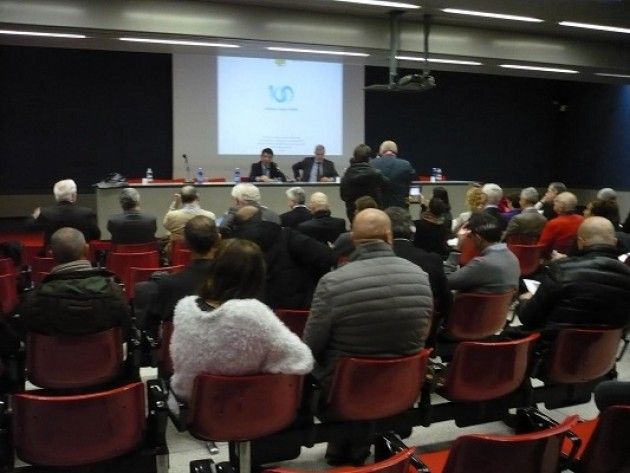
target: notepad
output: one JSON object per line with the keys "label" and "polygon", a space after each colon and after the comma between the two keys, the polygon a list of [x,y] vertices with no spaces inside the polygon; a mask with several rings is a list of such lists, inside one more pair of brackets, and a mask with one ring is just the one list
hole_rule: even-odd
{"label": "notepad", "polygon": [[523,281],[527,289],[531,294],[535,294],[537,291],[541,283],[539,281],[531,279],[523,279]]}

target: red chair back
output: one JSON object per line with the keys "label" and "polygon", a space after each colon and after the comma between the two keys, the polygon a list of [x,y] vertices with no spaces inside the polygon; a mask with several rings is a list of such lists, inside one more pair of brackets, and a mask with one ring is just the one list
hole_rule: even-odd
{"label": "red chair back", "polygon": [[543,245],[508,244],[508,247],[518,259],[520,268],[521,276],[526,276],[532,274],[537,271],[540,265],[541,256]]}
{"label": "red chair back", "polygon": [[152,268],[159,267],[159,253],[156,251],[148,251],[150,252],[134,253],[125,253],[113,252],[108,255],[107,269],[116,274],[122,281],[126,289],[128,295],[131,285],[131,279],[130,268],[134,267],[143,268]]}
{"label": "red chair back", "polygon": [[[32,265],[34,258],[39,255],[43,254],[44,248],[43,244],[25,244],[23,248],[24,248],[24,264]],[[43,239],[43,233],[42,235],[42,241]]]}
{"label": "red chair back", "polygon": [[508,436],[490,435],[467,435],[457,438],[448,452],[448,456],[442,470],[439,465],[443,460],[440,456],[441,452],[434,454],[421,455],[421,460],[426,463],[432,473],[506,472],[515,473],[556,473],[558,467],[562,443],[568,432],[577,422],[578,416],[570,416],[560,424],[548,429],[532,433]]}
{"label": "red chair back", "polygon": [[110,240],[92,240],[88,243],[89,247],[89,258],[92,263],[97,263],[97,251],[105,252],[109,252],[112,248],[112,244]]}
{"label": "red chair back", "polygon": [[35,256],[32,260],[31,266],[32,276],[33,282],[41,282],[41,280],[37,280],[38,275],[41,273],[50,273],[55,265],[54,258],[50,257]]}
{"label": "red chair back", "polygon": [[115,328],[100,332],[78,336],[50,336],[33,333],[27,333],[26,352],[26,367],[29,380],[34,384],[43,388],[58,389],[73,389],[94,386],[110,381],[120,375],[123,365],[123,342],[120,328]]}
{"label": "red chair back", "polygon": [[135,293],[135,285],[140,282],[148,281],[153,273],[158,272],[156,271],[171,273],[175,273],[182,270],[184,268],[183,264],[178,266],[168,266],[162,267],[148,268],[130,267],[130,284],[127,292],[129,299],[134,299]]}
{"label": "red chair back", "polygon": [[15,274],[4,274],[0,276],[0,306],[4,314],[10,314],[19,303],[19,299],[17,289],[17,282]]}
{"label": "red chair back", "polygon": [[171,264],[175,266],[176,265],[186,265],[190,262],[191,258],[191,252],[186,243],[185,240],[180,239],[176,239],[171,242]]}
{"label": "red chair back", "polygon": [[158,356],[158,367],[159,373],[161,378],[170,377],[173,373],[173,363],[170,354],[170,343],[174,328],[173,321],[164,321],[161,326],[161,335]]}
{"label": "red chair back", "polygon": [[[351,420],[373,420],[388,417],[402,412],[412,407],[419,397],[426,371],[428,357],[432,350],[425,349],[414,355],[395,358],[367,358],[343,357],[338,360],[333,381],[328,398],[328,403],[333,412],[341,418]],[[396,388],[392,389],[393,384]]]}
{"label": "red chair back", "polygon": [[38,391],[12,395],[13,417],[13,437],[17,456],[25,462],[38,465],[56,467],[69,467],[89,464],[118,457],[138,448],[143,440],[145,423],[144,386],[141,381],[118,388],[98,393],[67,396],[52,396],[40,395]]}
{"label": "red chair back", "polygon": [[570,328],[559,331],[552,347],[551,353],[547,355],[540,377],[548,384],[579,383],[591,381],[602,377],[612,369],[615,363],[620,341],[623,333],[623,329],[584,329]]}
{"label": "red chair back", "polygon": [[15,275],[16,274],[16,270],[15,266],[10,258],[0,258],[0,276],[3,275],[11,274]]}
{"label": "red chair back", "polygon": [[513,291],[497,294],[485,293],[460,293],[455,297],[451,312],[447,317],[446,330],[451,337],[461,340],[477,340],[489,337],[504,328],[507,320],[508,310],[513,297]]}
{"label": "red chair back", "polygon": [[630,471],[630,449],[628,449],[628,440],[630,436],[630,405],[624,406],[613,406],[606,409],[601,413],[594,431],[582,454],[578,469],[579,473],[612,473]]}
{"label": "red chair back", "polygon": [[262,374],[242,376],[226,376],[203,374],[195,379],[191,403],[191,416],[189,430],[195,437],[207,440],[222,441],[242,441],[251,440],[277,432],[288,426],[294,419],[301,400],[302,377],[297,375],[277,374]]}
{"label": "red chair back", "polygon": [[491,400],[507,395],[520,387],[528,373],[528,367],[533,344],[541,336],[537,332],[523,339],[503,342],[463,342],[458,345],[454,353],[453,358],[447,369],[447,373],[444,386],[437,391],[444,397],[453,401],[471,402]]}
{"label": "red chair back", "polygon": [[276,309],[275,313],[280,320],[294,333],[301,338],[309,315],[309,310]]}
{"label": "red chair back", "polygon": [[158,250],[157,241],[152,241],[150,242],[141,243],[135,244],[116,244],[112,245],[112,250],[117,253],[140,253],[156,251]]}

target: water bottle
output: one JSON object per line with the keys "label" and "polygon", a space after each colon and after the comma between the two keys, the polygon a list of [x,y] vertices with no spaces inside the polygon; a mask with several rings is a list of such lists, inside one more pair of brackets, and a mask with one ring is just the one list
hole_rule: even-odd
{"label": "water bottle", "polygon": [[153,181],[153,172],[151,168],[147,168],[146,173],[146,179],[147,183],[152,183]]}
{"label": "water bottle", "polygon": [[436,181],[442,181],[442,172],[441,168],[436,168]]}
{"label": "water bottle", "polygon": [[241,177],[240,168],[236,167],[238,168],[235,168],[233,178],[233,182],[238,183],[242,182],[241,181]]}
{"label": "water bottle", "polygon": [[195,182],[198,184],[202,184],[204,181],[204,173],[203,168],[199,167],[197,170],[195,178]]}
{"label": "water bottle", "polygon": [[431,175],[430,182],[434,182],[436,181],[437,173],[437,168],[432,168],[432,169]]}

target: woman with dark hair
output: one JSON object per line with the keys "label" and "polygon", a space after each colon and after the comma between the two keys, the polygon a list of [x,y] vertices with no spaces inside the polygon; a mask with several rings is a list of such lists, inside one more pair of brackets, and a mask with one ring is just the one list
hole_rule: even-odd
{"label": "woman with dark hair", "polygon": [[[605,200],[597,199],[588,203],[583,213],[584,217],[587,218],[591,216],[599,216],[605,218],[611,222],[615,230],[615,235],[617,239],[617,247],[619,251],[623,253],[630,252],[630,235],[620,230],[620,216],[619,207],[617,201],[613,199]],[[576,247],[573,252],[577,251]]]}
{"label": "woman with dark hair", "polygon": [[429,201],[428,210],[422,214],[419,220],[414,221],[415,228],[414,245],[419,248],[429,252],[433,252],[439,254],[444,260],[448,255],[450,250],[447,244],[447,240],[450,232],[448,228],[444,226],[443,219],[444,214],[447,210],[447,206],[440,198],[434,197]]}
{"label": "woman with dark hair", "polygon": [[208,279],[200,291],[200,296],[189,296],[180,300],[175,308],[174,327],[170,348],[174,369],[171,385],[174,394],[185,401],[191,397],[195,376],[204,373],[231,375],[262,373],[306,374],[312,370],[314,360],[308,347],[278,319],[270,309],[256,298],[262,297],[265,278],[265,265],[262,253],[256,243],[239,239],[230,239],[221,244],[209,273]]}
{"label": "woman with dark hair", "polygon": [[345,202],[348,219],[351,223],[355,213],[355,200],[363,196],[369,196],[373,198],[380,207],[382,204],[382,190],[390,182],[380,171],[369,164],[370,157],[372,156],[372,151],[370,147],[364,144],[360,144],[354,149],[353,156],[350,160],[350,166],[343,175],[340,186],[340,193],[341,199]]}
{"label": "woman with dark hair", "polygon": [[453,218],[451,213],[451,209],[449,197],[447,190],[443,186],[438,186],[433,189],[432,197],[441,199],[445,206],[445,210],[442,215],[443,224],[447,229],[450,236],[452,224]]}

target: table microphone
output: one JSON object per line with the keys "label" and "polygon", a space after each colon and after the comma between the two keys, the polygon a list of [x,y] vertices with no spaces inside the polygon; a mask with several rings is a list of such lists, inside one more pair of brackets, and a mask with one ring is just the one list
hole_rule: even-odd
{"label": "table microphone", "polygon": [[182,154],[182,158],[184,159],[186,168],[186,178],[185,182],[188,183],[192,183],[191,171],[190,170],[188,158],[186,154]]}

